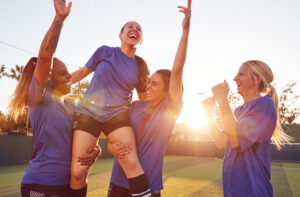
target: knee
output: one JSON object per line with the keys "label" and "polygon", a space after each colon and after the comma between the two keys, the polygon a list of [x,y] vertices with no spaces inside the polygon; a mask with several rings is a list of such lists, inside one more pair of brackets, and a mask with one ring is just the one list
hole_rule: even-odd
{"label": "knee", "polygon": [[74,181],[81,181],[86,180],[88,173],[89,170],[88,167],[80,165],[81,164],[77,165],[73,165],[72,163],[71,172],[71,179]]}
{"label": "knee", "polygon": [[137,158],[138,157],[134,157],[130,156],[125,159],[119,159],[119,161],[122,167],[123,166],[125,169],[123,170],[130,171],[134,171],[139,168],[140,164],[139,166],[139,162]]}

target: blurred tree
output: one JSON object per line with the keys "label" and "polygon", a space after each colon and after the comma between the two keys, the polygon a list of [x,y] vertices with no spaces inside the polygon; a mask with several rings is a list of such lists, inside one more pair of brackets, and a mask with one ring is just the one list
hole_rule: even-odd
{"label": "blurred tree", "polygon": [[0,68],[0,79],[5,76],[7,76],[7,73],[5,71],[6,68],[3,64]]}
{"label": "blurred tree", "polygon": [[300,95],[296,94],[294,90],[297,84],[296,80],[292,82],[287,84],[282,88],[282,91],[279,97],[279,115],[281,122],[282,125],[289,125],[293,124],[295,120],[299,115],[300,114],[299,99]]}
{"label": "blurred tree", "polygon": [[21,65],[21,66],[16,65],[15,68],[11,68],[10,73],[7,74],[7,77],[14,79],[16,79],[18,82],[20,78],[24,69],[24,66]]}

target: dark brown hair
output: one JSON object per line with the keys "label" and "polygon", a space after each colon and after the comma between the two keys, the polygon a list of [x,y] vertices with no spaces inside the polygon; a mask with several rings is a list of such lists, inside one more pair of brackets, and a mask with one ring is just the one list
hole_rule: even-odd
{"label": "dark brown hair", "polygon": [[159,69],[161,70],[157,70],[156,73],[160,74],[162,78],[163,82],[165,86],[165,91],[169,92],[167,91],[169,91],[169,86],[171,74],[171,71],[167,69]]}
{"label": "dark brown hair", "polygon": [[136,87],[137,92],[144,92],[146,89],[147,82],[149,78],[149,70],[147,64],[144,59],[136,55],[135,57],[138,69],[138,74],[139,82],[137,86]]}

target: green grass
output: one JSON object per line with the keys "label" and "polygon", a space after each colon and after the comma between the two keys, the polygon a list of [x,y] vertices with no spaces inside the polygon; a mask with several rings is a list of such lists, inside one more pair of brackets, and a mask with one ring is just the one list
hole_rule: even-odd
{"label": "green grass", "polygon": [[[197,197],[217,197],[222,196],[222,179],[221,175],[222,161],[209,158],[186,157],[180,156],[166,156],[164,162],[164,177],[163,175],[164,188],[162,191],[162,196],[167,197],[183,197],[188,196]],[[272,162],[272,181],[275,197],[293,197],[300,196],[300,163]],[[112,166],[112,159],[101,159],[95,163],[91,170],[89,178],[88,197],[101,196],[106,196],[109,183]],[[16,197],[20,196],[19,192],[20,182],[27,165],[20,166],[0,167],[0,196],[7,197]]]}

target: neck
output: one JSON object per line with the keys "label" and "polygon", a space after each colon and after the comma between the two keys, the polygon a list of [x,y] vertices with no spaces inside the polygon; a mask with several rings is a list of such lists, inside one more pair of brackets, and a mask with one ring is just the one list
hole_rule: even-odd
{"label": "neck", "polygon": [[130,47],[122,45],[121,47],[121,51],[127,56],[131,58],[134,58],[135,57],[136,49],[135,47]]}
{"label": "neck", "polygon": [[243,99],[245,103],[252,101],[260,97],[261,97],[260,93],[256,90],[251,93],[247,93],[247,95],[242,95]]}
{"label": "neck", "polygon": [[54,89],[52,91],[54,96],[59,99],[63,102],[64,101],[64,97],[63,96],[65,95],[60,92]]}
{"label": "neck", "polygon": [[162,98],[164,99],[152,101],[148,101],[148,102],[152,107],[156,107],[157,106],[165,99],[167,98]]}

